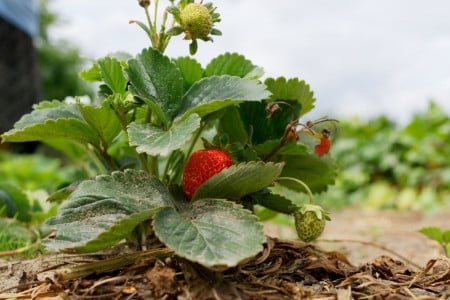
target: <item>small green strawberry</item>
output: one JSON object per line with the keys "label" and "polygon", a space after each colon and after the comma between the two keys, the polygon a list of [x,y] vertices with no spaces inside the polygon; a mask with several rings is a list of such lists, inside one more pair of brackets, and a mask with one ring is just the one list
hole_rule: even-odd
{"label": "small green strawberry", "polygon": [[200,39],[206,40],[213,26],[213,20],[211,15],[207,7],[201,4],[195,3],[190,3],[181,11],[180,16],[183,28],[186,34],[186,39],[193,39],[191,40]]}
{"label": "small green strawberry", "polygon": [[183,174],[183,191],[190,200],[198,188],[211,177],[233,164],[232,159],[228,155],[228,154],[220,150],[210,149],[199,150],[192,153],[187,162]]}
{"label": "small green strawberry", "polygon": [[295,224],[296,229],[298,237],[305,242],[310,242],[318,238],[322,233],[324,229],[325,225],[325,221],[330,219],[328,215],[320,206],[309,204],[304,204],[294,212]]}

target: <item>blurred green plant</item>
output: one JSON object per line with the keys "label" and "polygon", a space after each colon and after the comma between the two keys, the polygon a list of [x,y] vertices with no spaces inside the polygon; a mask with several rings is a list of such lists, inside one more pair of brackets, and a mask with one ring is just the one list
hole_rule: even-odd
{"label": "blurred green plant", "polygon": [[332,152],[339,163],[341,171],[338,177],[336,185],[330,188],[326,194],[320,195],[321,201],[329,206],[345,206],[352,204],[377,208],[410,209],[431,213],[450,209],[450,147],[450,118],[435,102],[430,102],[429,107],[425,112],[415,115],[409,123],[402,127],[397,126],[393,121],[385,117],[380,117],[364,123],[357,119],[341,121],[336,140],[333,145]]}
{"label": "blurred green plant", "polygon": [[0,157],[0,251],[5,251],[24,248],[26,250],[17,252],[15,254],[26,252],[28,247],[35,237],[34,231],[38,229],[44,220],[56,214],[57,204],[46,201],[49,195],[72,182],[86,177],[79,169],[72,165],[64,165],[61,159],[46,157],[40,154],[19,154],[2,151]]}

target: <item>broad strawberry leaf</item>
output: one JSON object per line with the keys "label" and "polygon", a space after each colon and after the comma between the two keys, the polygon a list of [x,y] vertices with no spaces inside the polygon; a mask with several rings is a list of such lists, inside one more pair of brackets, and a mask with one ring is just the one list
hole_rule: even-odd
{"label": "broad strawberry leaf", "polygon": [[150,155],[159,155],[166,156],[172,151],[180,148],[190,139],[192,134],[200,127],[200,119],[196,114],[192,114],[186,119],[178,123],[175,123],[169,130],[165,130],[160,127],[145,123],[131,123],[128,128],[128,132],[130,141],[130,145],[135,146],[138,153],[146,153]]}
{"label": "broad strawberry leaf", "polygon": [[118,93],[124,93],[125,91],[128,80],[125,76],[122,66],[119,60],[113,57],[106,57],[98,60],[98,64],[102,78],[105,83],[113,92]]}
{"label": "broad strawberry leaf", "polygon": [[[282,177],[291,177],[296,178],[302,181],[315,193],[326,191],[329,185],[334,183],[337,172],[337,167],[333,158],[328,155],[320,158],[314,154],[309,154],[307,155],[286,155],[284,160],[286,164],[281,174]],[[303,187],[288,180],[283,180],[278,183],[294,190],[300,191],[304,191]]]}
{"label": "broad strawberry leaf", "polygon": [[205,70],[205,76],[209,77],[216,75],[228,75],[237,76],[242,78],[246,77],[247,78],[256,79],[262,76],[264,72],[260,67],[253,65],[253,63],[242,55],[235,53],[228,53],[220,55],[212,60],[207,66]]}
{"label": "broad strawberry leaf", "polygon": [[182,103],[178,114],[183,120],[193,113],[197,113],[201,117],[217,111],[226,107],[232,105],[247,101],[259,101],[269,97],[270,93],[266,90],[264,85],[257,81],[231,76],[226,75],[222,76],[216,76],[205,78],[195,83],[187,92],[183,97]]}
{"label": "broad strawberry leaf", "polygon": [[30,113],[23,116],[19,121],[15,123],[14,128],[1,135],[4,142],[12,142],[43,141],[48,139],[57,138],[67,139],[83,143],[84,144],[89,143],[93,145],[99,145],[99,140],[98,135],[92,129],[83,119],[78,110],[76,104],[68,104],[61,102],[58,104],[46,101],[42,106],[35,106],[35,110]]}
{"label": "broad strawberry leaf", "polygon": [[276,78],[278,79],[269,78],[264,81],[270,91],[272,92],[271,100],[276,101],[280,100],[284,101],[289,100],[294,100],[301,105],[300,115],[304,115],[313,109],[315,100],[313,91],[311,90],[309,85],[304,81],[299,81],[298,77],[287,80],[283,77]]}
{"label": "broad strawberry leaf", "polygon": [[243,260],[255,255],[262,250],[262,244],[265,238],[262,226],[251,212],[232,202],[220,199],[203,199],[191,203],[187,210],[180,213],[173,208],[164,208],[156,214],[153,225],[156,234],[160,240],[178,255],[208,267],[217,266],[234,266]]}
{"label": "broad strawberry leaf", "polygon": [[52,239],[45,240],[44,245],[48,251],[61,251],[92,252],[106,248],[129,236],[137,224],[153,217],[158,210],[171,205],[171,197],[168,191],[156,177],[149,177],[146,173],[133,170],[127,170],[123,172],[114,172],[110,175],[101,175],[92,180],[83,181],[60,207],[56,216],[47,220],[45,224],[46,229],[56,229],[56,236]]}
{"label": "broad strawberry leaf", "polygon": [[237,200],[244,196],[260,190],[272,184],[280,174],[283,168],[283,163],[277,163],[249,162],[231,166],[223,170],[209,179],[198,188],[193,197],[192,200],[196,200],[204,198],[212,197]]}
{"label": "broad strawberry leaf", "polygon": [[177,65],[180,70],[181,74],[183,78],[184,91],[187,91],[196,81],[200,80],[203,76],[204,71],[202,67],[199,62],[194,59],[190,57],[180,57],[173,61],[177,64]]}
{"label": "broad strawberry leaf", "polygon": [[95,107],[91,105],[86,105],[79,103],[78,106],[79,110],[88,124],[95,130],[102,141],[108,144],[118,135],[122,128],[120,123],[111,105],[111,101],[107,99],[102,104],[100,107]]}
{"label": "broad strawberry leaf", "polygon": [[148,99],[158,104],[167,116],[167,119],[172,120],[176,114],[179,108],[183,93],[183,82],[181,74],[175,63],[155,49],[149,48],[142,51],[136,58],[128,61],[128,73],[129,79],[132,85],[130,89],[134,95],[144,99]]}

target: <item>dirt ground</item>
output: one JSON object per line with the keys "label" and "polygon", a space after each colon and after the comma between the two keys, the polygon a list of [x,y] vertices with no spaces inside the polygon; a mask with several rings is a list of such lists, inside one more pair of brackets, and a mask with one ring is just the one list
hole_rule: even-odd
{"label": "dirt ground", "polygon": [[[446,229],[450,229],[450,212],[439,215],[424,215],[418,212],[379,210],[366,210],[353,208],[331,213],[332,220],[327,224],[324,232],[319,240],[318,245],[326,250],[333,250],[341,252],[346,255],[353,264],[358,265],[371,260],[381,255],[394,255],[375,246],[380,245],[401,255],[420,266],[424,266],[430,259],[445,255],[438,243],[429,239],[417,231],[423,227],[436,226]],[[274,227],[269,225],[265,228],[268,235],[289,239],[295,239],[295,231],[289,227]]]}
{"label": "dirt ground", "polygon": [[[319,299],[324,300],[339,299],[450,299],[450,259],[444,257],[439,245],[416,231],[422,227],[429,226],[450,227],[450,215],[425,216],[418,213],[389,211],[374,211],[350,209],[333,213],[324,233],[317,244],[293,243],[284,240],[295,239],[295,233],[291,227],[267,225],[265,229],[267,234],[281,239],[268,239],[264,251],[254,258],[243,263],[237,267],[218,272],[209,270],[176,257],[159,260],[137,251],[122,255],[111,253],[105,256],[75,256],[53,255],[29,261],[0,261],[0,299],[37,299],[41,300],[74,299],[271,299]],[[137,256],[126,264],[108,271],[98,272],[99,268],[119,256],[124,257]],[[80,275],[78,266],[91,268],[91,273]],[[160,253],[166,253],[171,249],[161,248]]]}

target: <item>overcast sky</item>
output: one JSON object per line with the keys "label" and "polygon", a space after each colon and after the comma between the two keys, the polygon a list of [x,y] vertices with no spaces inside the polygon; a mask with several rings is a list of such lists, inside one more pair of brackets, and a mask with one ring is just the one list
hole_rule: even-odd
{"label": "overcast sky", "polygon": [[[238,52],[265,69],[265,77],[299,77],[311,85],[317,99],[315,116],[326,115],[339,118],[353,115],[368,118],[383,114],[405,123],[413,113],[425,110],[430,99],[434,99],[450,113],[450,0],[421,0],[316,0],[312,1],[288,0],[223,0],[214,2],[223,20],[216,27],[223,32],[223,37],[216,37],[214,43],[200,42],[196,58],[204,65],[212,58],[227,51]],[[53,0],[50,7],[60,16],[62,22],[53,32],[55,38],[64,38],[81,48],[82,54],[90,58],[99,58],[111,52],[125,51],[134,55],[149,45],[146,35],[135,25],[127,24],[130,19],[145,20],[144,13],[135,0],[79,0],[75,1]],[[188,55],[188,43],[176,36],[165,53],[172,57]],[[161,6],[170,1],[160,0]]]}

